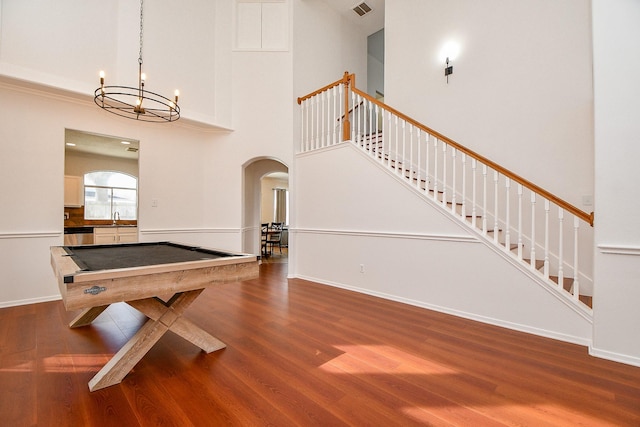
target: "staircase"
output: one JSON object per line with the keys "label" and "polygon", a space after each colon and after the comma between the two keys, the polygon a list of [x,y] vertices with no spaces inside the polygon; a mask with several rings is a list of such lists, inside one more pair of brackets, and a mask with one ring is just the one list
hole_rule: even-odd
{"label": "staircase", "polygon": [[[525,266],[533,268],[542,273],[546,262],[539,258],[532,263],[531,258],[522,258],[522,252],[525,248],[523,244],[511,243],[507,246],[504,229],[496,227],[489,227],[485,230],[487,223],[483,220],[484,216],[480,214],[471,214],[464,211],[465,204],[461,202],[456,202],[454,197],[447,197],[447,193],[443,190],[437,190],[434,186],[430,186],[428,179],[419,177],[415,170],[405,167],[402,160],[391,159],[389,153],[383,152],[382,130],[370,135],[365,134],[359,135],[355,144],[368,154],[374,156],[382,163],[386,163],[393,172],[404,177],[409,185],[417,186],[428,198],[434,200],[437,205],[461,219],[477,233],[484,236],[491,242],[503,249],[508,249],[512,254],[523,262]],[[573,295],[574,277],[563,277],[562,289],[566,292]],[[578,299],[585,305],[592,309],[592,296],[577,293]],[[558,287],[559,279],[557,275],[549,275],[548,279]]]}
{"label": "staircase", "polygon": [[592,315],[592,280],[593,214],[586,213],[521,177],[363,93],[355,87],[355,76],[345,73],[343,78],[298,100],[301,106],[302,128],[300,152],[312,151],[349,141],[408,186],[412,187],[431,203],[461,222],[485,244],[507,256],[509,260],[531,274],[542,286],[548,286],[561,298],[565,299],[587,314]]}

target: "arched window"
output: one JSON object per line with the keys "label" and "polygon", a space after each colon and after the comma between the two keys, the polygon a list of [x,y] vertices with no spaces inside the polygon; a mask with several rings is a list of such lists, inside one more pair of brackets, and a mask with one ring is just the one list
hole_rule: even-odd
{"label": "arched window", "polygon": [[85,219],[90,220],[105,220],[113,219],[116,215],[119,219],[126,220],[137,220],[137,178],[124,173],[111,171],[97,171],[84,174]]}

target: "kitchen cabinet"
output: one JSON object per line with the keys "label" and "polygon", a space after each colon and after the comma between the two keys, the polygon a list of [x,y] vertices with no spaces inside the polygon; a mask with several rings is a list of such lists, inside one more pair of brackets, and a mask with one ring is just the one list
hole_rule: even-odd
{"label": "kitchen cabinet", "polygon": [[138,228],[129,226],[111,226],[107,227],[94,227],[94,244],[106,244],[129,243],[134,243],[138,241]]}
{"label": "kitchen cabinet", "polygon": [[84,197],[83,178],[78,176],[72,176],[64,175],[64,207],[80,207],[84,205]]}

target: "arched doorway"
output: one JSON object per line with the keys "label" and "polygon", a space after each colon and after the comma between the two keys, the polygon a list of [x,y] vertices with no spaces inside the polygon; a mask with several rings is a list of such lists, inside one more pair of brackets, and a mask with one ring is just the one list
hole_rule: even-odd
{"label": "arched doorway", "polygon": [[260,233],[260,224],[263,222],[262,197],[273,197],[273,194],[263,194],[263,180],[266,177],[276,177],[278,181],[282,182],[283,180],[288,183],[288,174],[289,170],[288,166],[276,159],[270,158],[254,158],[247,162],[243,166],[243,217],[242,221],[243,233],[243,252],[261,254]]}

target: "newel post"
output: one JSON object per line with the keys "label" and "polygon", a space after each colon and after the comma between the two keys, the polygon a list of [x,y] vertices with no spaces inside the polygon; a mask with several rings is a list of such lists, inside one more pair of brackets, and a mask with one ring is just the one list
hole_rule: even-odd
{"label": "newel post", "polygon": [[347,71],[345,71],[343,79],[344,89],[344,110],[343,133],[342,140],[346,141],[350,139],[351,129],[350,130],[349,109],[349,97],[350,95],[349,90],[349,86],[350,80],[349,75]]}

